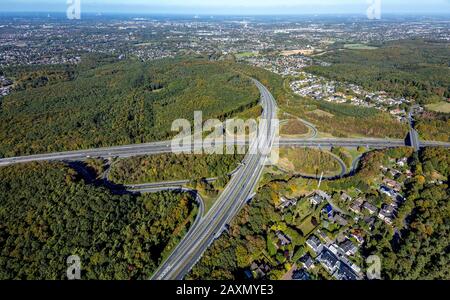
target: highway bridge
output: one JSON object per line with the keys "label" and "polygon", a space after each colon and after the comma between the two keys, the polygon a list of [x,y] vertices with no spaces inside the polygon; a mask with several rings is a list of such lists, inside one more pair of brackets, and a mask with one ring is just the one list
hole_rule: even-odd
{"label": "highway bridge", "polygon": [[[26,163],[40,161],[83,161],[92,158],[126,158],[138,156],[167,153],[172,153],[171,142],[169,141],[160,142],[132,145],[74,151],[63,152],[16,157],[6,158],[0,159],[0,166],[10,165],[20,163]],[[281,138],[278,146],[283,147],[298,146],[296,147],[324,148],[337,146],[348,147],[356,147],[360,146],[372,149],[379,149],[406,146],[413,146],[411,141],[386,139],[341,139],[337,138],[327,139],[285,139]],[[450,148],[450,143],[427,141],[421,141],[418,147],[443,147]],[[238,144],[248,144],[248,142],[238,141]],[[195,146],[185,148],[186,152]],[[274,147],[278,147],[275,143]]]}

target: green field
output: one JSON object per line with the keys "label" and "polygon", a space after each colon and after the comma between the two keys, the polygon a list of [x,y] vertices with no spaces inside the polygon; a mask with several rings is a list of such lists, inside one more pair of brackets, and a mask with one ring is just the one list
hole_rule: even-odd
{"label": "green field", "polygon": [[333,176],[339,174],[341,171],[341,166],[333,156],[328,153],[319,150],[304,148],[285,148],[280,150],[280,155],[279,166],[284,170],[299,174],[315,176],[320,175],[323,171],[325,176]]}
{"label": "green field", "polygon": [[426,105],[426,108],[431,111],[446,113],[450,113],[450,103],[448,102],[440,102],[438,103],[437,103]]}
{"label": "green field", "polygon": [[299,135],[305,135],[309,133],[309,128],[300,121],[301,120],[295,119],[291,119],[286,122],[286,124],[281,125],[280,132],[281,135],[288,135],[292,136]]}
{"label": "green field", "polygon": [[312,224],[312,217],[314,216],[310,216],[306,218],[299,227],[299,228],[302,232],[304,236],[306,236],[310,234],[316,227],[316,226]]}
{"label": "green field", "polygon": [[379,48],[371,46],[370,46],[363,44],[345,44],[344,47],[345,49],[356,50],[374,50]]}
{"label": "green field", "polygon": [[234,55],[238,58],[246,58],[251,57],[259,55],[253,52],[240,52],[242,53],[238,53]]}

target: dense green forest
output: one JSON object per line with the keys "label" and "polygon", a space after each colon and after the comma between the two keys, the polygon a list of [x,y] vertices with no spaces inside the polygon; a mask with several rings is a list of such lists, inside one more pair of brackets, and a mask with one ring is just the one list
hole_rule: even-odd
{"label": "dense green forest", "polygon": [[416,128],[419,133],[421,138],[425,140],[433,140],[437,141],[450,142],[450,114],[446,113],[426,112],[415,118],[417,119]]}
{"label": "dense green forest", "polygon": [[120,160],[112,166],[110,175],[110,179],[116,183],[129,184],[184,180],[189,179],[193,180],[195,179],[225,177],[237,168],[239,163],[243,160],[244,155],[235,153],[222,155],[215,154],[207,155],[171,154],[163,154],[129,158]]}
{"label": "dense green forest", "polygon": [[[449,263],[450,257],[448,250],[450,246],[449,222],[450,218],[448,179],[450,172],[450,153],[447,149],[437,148],[425,148],[419,155],[415,154],[408,147],[379,151],[369,152],[363,159],[358,173],[354,176],[332,181],[324,181],[320,189],[330,192],[357,188],[368,193],[368,199],[375,197],[370,190],[380,173],[380,165],[386,165],[390,160],[405,157],[411,158],[412,171],[417,175],[409,179],[405,179],[407,194],[405,204],[401,206],[396,223],[404,224],[405,228],[401,232],[401,239],[394,235],[393,228],[379,220],[375,222],[375,229],[369,233],[361,251],[364,256],[378,254],[382,259],[382,276],[386,279],[450,279]],[[280,195],[304,195],[314,190],[317,186],[317,181],[294,177],[266,174],[256,196],[249,205],[245,206],[232,223],[228,232],[215,241],[189,275],[188,279],[244,279],[244,271],[249,270],[252,263],[269,265],[271,270],[267,274],[268,279],[280,279],[308,250],[305,244],[308,232],[319,224],[319,212],[310,211],[307,201],[300,201],[295,205],[283,211],[277,208]],[[278,230],[291,237],[292,243],[284,247],[275,246],[277,239],[275,234]],[[326,273],[311,273],[313,279],[328,278]],[[435,177],[445,181],[442,185],[434,182]],[[307,225],[304,218],[311,213]],[[287,258],[285,253],[290,253],[293,258]]]}
{"label": "dense green forest", "polygon": [[448,59],[450,55],[450,44],[445,42],[421,40],[408,40],[387,42],[377,49],[373,50],[359,50],[339,49],[323,55],[319,58],[333,64],[327,67],[321,66],[313,66],[306,69],[310,72],[339,81],[351,82],[359,85],[368,90],[377,91],[385,91],[397,97],[401,96],[414,99],[423,104],[439,101],[444,97],[450,99],[450,72]]}
{"label": "dense green forest", "polygon": [[[252,82],[232,69],[230,62],[213,62],[201,59],[167,59],[144,63],[132,60],[113,62],[100,58],[88,58],[84,63],[76,67],[61,66],[8,69],[1,71],[15,81],[15,91],[3,99],[0,108],[0,157],[5,157],[38,153],[147,142],[166,139],[172,136],[171,127],[173,121],[180,118],[192,120],[195,110],[203,111],[204,118],[224,118],[244,111],[255,106],[259,100],[259,92]],[[98,59],[98,66],[93,67]]]}
{"label": "dense green forest", "polygon": [[[415,155],[414,168],[417,176],[407,182],[407,189],[406,201],[399,212],[399,217],[405,220],[405,229],[401,231],[399,238],[392,238],[391,229],[383,224],[375,228],[371,237],[367,242],[364,250],[368,253],[375,253],[382,257],[382,274],[385,279],[404,280],[431,280],[438,279],[447,281],[450,277],[450,208],[449,204],[450,194],[448,186],[448,180],[450,173],[450,151],[440,148],[427,148],[421,152],[419,156]],[[437,175],[446,177],[444,184],[434,184]]]}
{"label": "dense green forest", "polygon": [[34,163],[0,168],[0,279],[66,279],[66,259],[72,255],[77,255],[81,258],[82,279],[148,279],[164,257],[185,233],[195,216],[197,209],[192,195],[167,192],[141,195],[113,195],[106,188],[87,185],[76,172],[62,164]]}

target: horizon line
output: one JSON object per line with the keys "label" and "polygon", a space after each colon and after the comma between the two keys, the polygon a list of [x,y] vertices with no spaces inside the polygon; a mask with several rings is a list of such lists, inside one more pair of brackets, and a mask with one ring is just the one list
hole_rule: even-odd
{"label": "horizon line", "polygon": [[[94,11],[86,11],[81,13],[81,15],[145,15],[149,16],[154,15],[162,15],[203,16],[211,17],[212,16],[306,16],[328,15],[341,16],[365,16],[365,13],[357,12],[341,13],[343,12],[322,12],[286,13],[281,12],[275,13],[263,13],[265,12],[251,14],[241,13],[223,13],[217,12],[211,13],[203,12],[199,13],[191,12],[128,12],[106,11],[107,12]],[[450,16],[450,12],[392,12],[384,12],[383,15],[396,16]],[[34,11],[19,10],[3,11],[0,10],[0,14],[20,14],[18,13],[27,14],[66,14],[66,11],[48,11],[50,10]]]}

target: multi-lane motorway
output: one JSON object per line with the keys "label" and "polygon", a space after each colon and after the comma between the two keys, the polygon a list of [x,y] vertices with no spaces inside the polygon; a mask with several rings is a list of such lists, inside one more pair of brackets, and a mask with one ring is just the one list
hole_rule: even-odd
{"label": "multi-lane motorway", "polygon": [[266,161],[268,157],[260,151],[257,151],[258,148],[271,147],[275,137],[273,128],[277,125],[271,122],[276,119],[277,111],[275,100],[265,87],[260,82],[254,81],[261,93],[261,101],[264,109],[262,119],[267,121],[266,127],[268,135],[261,135],[250,144],[248,153],[244,160],[243,165],[232,177],[230,181],[213,206],[203,219],[198,227],[188,233],[187,237],[182,240],[167,259],[153,275],[151,279],[182,279],[190,270],[201,257],[206,250],[221,233],[225,230],[226,226],[239,211],[249,198],[260,178]]}
{"label": "multi-lane motorway", "polygon": [[[91,158],[124,158],[145,155],[168,153],[172,152],[170,141],[132,145],[104,148],[66,152],[52,153],[0,159],[0,166],[40,161],[82,161]],[[361,146],[374,149],[380,148],[397,147],[407,145],[404,140],[378,139],[288,139],[280,138],[279,143],[280,147],[287,147],[294,146],[301,147],[324,148],[336,146],[349,147],[356,147]],[[425,147],[438,146],[450,148],[450,143],[438,142],[424,142],[420,141],[420,147]]]}

